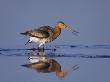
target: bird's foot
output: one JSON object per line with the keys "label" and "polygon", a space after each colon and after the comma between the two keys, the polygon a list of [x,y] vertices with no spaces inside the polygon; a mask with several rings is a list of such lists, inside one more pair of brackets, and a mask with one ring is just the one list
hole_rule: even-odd
{"label": "bird's foot", "polygon": [[44,52],[44,47],[42,48],[38,47],[38,52]]}

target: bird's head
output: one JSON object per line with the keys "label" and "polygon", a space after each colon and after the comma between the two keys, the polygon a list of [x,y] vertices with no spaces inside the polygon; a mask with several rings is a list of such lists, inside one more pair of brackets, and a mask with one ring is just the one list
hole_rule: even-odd
{"label": "bird's head", "polygon": [[56,26],[62,29],[62,28],[66,28],[68,26],[62,21],[58,21],[60,22],[57,22]]}
{"label": "bird's head", "polygon": [[76,35],[78,32],[72,28],[68,25],[66,25],[63,21],[59,21],[59,23],[58,21],[56,25],[57,27],[62,29],[62,28],[66,29],[70,31],[74,34]]}

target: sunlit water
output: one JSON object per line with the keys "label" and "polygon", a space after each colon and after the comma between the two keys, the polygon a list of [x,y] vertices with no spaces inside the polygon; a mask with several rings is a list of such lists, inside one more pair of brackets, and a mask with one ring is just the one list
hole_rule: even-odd
{"label": "sunlit water", "polygon": [[50,82],[62,81],[65,82],[110,82],[110,45],[94,45],[90,46],[84,45],[56,45],[52,46],[49,46],[45,49],[49,49],[50,50],[45,50],[46,55],[51,58],[51,57],[58,61],[61,65],[63,70],[67,69],[71,69],[71,67],[75,65],[79,65],[79,69],[78,69],[74,71],[63,79],[61,80],[56,77],[55,73],[49,73],[45,74],[43,73],[39,73],[34,70],[33,70],[26,68],[22,67],[21,65],[28,63],[29,63],[28,57],[30,56],[30,53],[37,53],[37,50],[33,52],[32,49],[4,49],[0,48],[0,80],[3,82],[45,82],[43,81]]}

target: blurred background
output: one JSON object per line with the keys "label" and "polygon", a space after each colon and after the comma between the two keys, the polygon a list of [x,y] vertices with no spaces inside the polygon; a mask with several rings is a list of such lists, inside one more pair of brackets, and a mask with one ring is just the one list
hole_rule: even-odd
{"label": "blurred background", "polygon": [[[78,45],[109,45],[110,43],[110,0],[0,0],[0,48],[18,48],[37,47],[36,44],[32,44],[27,46],[23,45],[27,42],[28,38],[19,34],[20,33],[40,26],[47,25],[54,27],[55,23],[59,21],[64,21],[66,25],[67,24],[69,25],[77,31],[80,33],[76,36],[74,36],[71,32],[64,30],[62,30],[60,37],[51,43],[47,44],[48,45]],[[0,66],[1,64],[0,71],[0,81],[3,82],[21,82],[31,82],[29,81],[34,82],[41,81],[39,82],[50,81],[54,81],[54,82],[58,81],[81,82],[81,81],[86,82],[110,82],[110,70],[109,72],[110,66],[110,60],[108,59],[83,59],[79,58],[74,59],[70,58],[62,59],[59,58],[59,60],[65,68],[66,68],[77,63],[78,64],[80,64],[80,68],[79,71],[74,72],[70,77],[65,79],[66,80],[59,80],[55,78],[57,77],[51,77],[52,74],[47,74],[46,76],[42,74],[37,74],[37,72],[32,71],[28,69],[20,67],[20,65],[25,63],[28,61],[23,57],[8,57],[4,56],[4,57],[0,56]],[[105,54],[110,55],[110,50],[100,49],[102,50],[73,50],[72,54],[73,53],[76,52],[80,53],[84,52],[91,53]],[[70,62],[74,62],[72,63],[70,65]]]}
{"label": "blurred background", "polygon": [[68,43],[77,44],[109,44],[110,42],[110,37],[109,39],[110,33],[110,1],[108,0],[65,0],[54,0],[56,1],[50,0],[7,0],[0,0],[0,38],[1,36],[0,43],[0,47],[8,47],[12,46],[12,47],[16,46],[16,47],[24,45],[24,44],[27,40],[27,37],[20,35],[19,33],[23,32],[30,29],[45,25],[48,25],[54,27],[54,26],[56,23],[56,22],[61,20],[75,29],[79,32],[79,35],[77,36],[73,36],[71,32],[64,30],[62,30],[62,34],[61,35],[57,40],[50,44],[70,44]]}

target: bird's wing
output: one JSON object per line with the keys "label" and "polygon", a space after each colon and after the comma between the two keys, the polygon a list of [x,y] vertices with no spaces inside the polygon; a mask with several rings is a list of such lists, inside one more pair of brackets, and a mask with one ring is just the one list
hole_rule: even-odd
{"label": "bird's wing", "polygon": [[29,36],[40,38],[48,38],[49,36],[49,35],[48,31],[36,29],[37,30],[33,30],[29,31],[28,30]]}
{"label": "bird's wing", "polygon": [[50,26],[43,26],[37,29],[36,29],[30,31],[31,36],[35,37],[44,38],[48,38],[53,30]]}
{"label": "bird's wing", "polygon": [[49,26],[43,26],[38,29],[40,30],[53,30],[53,28]]}
{"label": "bird's wing", "polygon": [[23,33],[19,33],[21,34],[30,36],[40,38],[48,38],[49,37],[51,33],[49,32],[52,32],[52,28],[49,26],[43,26],[39,28],[38,28],[28,31],[27,31]]}
{"label": "bird's wing", "polygon": [[39,70],[40,69],[44,69],[49,67],[49,63],[45,62],[37,62],[35,63],[27,64],[21,65],[21,66],[33,69]]}

